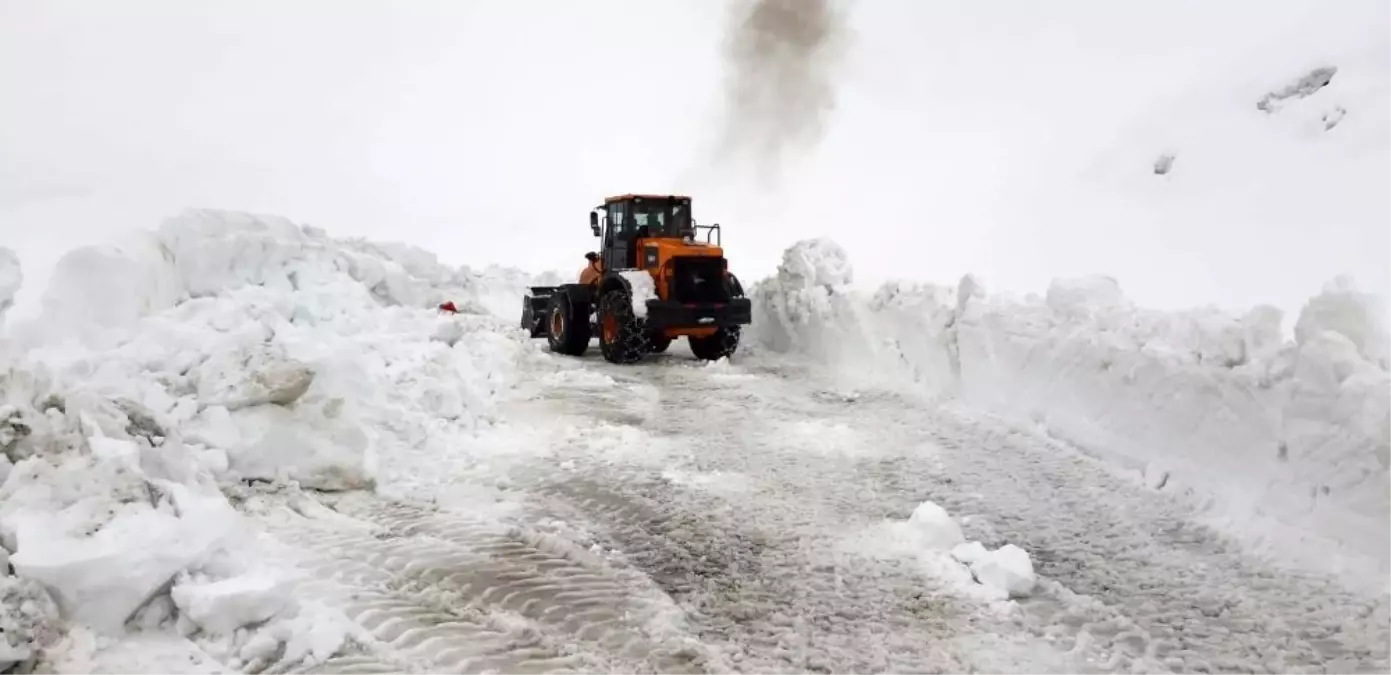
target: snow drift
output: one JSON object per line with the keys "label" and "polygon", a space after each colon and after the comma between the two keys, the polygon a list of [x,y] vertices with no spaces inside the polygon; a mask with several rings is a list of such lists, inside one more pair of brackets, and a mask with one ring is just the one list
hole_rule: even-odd
{"label": "snow drift", "polygon": [[843,250],[830,241],[813,239],[789,248],[777,275],[756,285],[754,336],[764,348],[810,354],[855,379],[896,373],[900,382],[1032,424],[1086,452],[1135,470],[1154,488],[1186,493],[1196,498],[1235,531],[1272,544],[1294,537],[1304,546],[1286,552],[1317,557],[1335,567],[1388,569],[1390,408],[1385,304],[1338,279],[1309,301],[1296,321],[1293,339],[1282,339],[1280,311],[1262,306],[1240,315],[1211,310],[1159,312],[1132,307],[1114,279],[1099,277],[1054,281],[1045,296],[1018,298],[987,292],[977,280],[966,276],[954,287],[890,283],[868,296],[850,288],[851,271]]}
{"label": "snow drift", "polygon": [[[26,626],[33,639],[0,638],[0,666],[29,658],[51,642],[57,613],[79,629],[120,636],[129,627],[182,626],[181,633],[229,633],[249,624],[261,625],[261,636],[243,646],[272,654],[294,633],[287,621],[316,621],[284,598],[288,582],[255,567],[255,538],[227,494],[239,495],[256,484],[320,490],[372,489],[379,459],[429,446],[457,448],[460,439],[492,424],[491,401],[512,382],[516,363],[537,351],[513,323],[487,313],[488,297],[521,293],[530,280],[519,273],[493,276],[442,266],[430,254],[405,246],[339,240],[282,219],[216,211],[190,211],[119,243],[75,249],[59,263],[37,319],[12,326],[9,340],[0,340],[0,546],[15,576],[0,564],[0,593],[40,596],[20,606],[0,608],[0,626]],[[11,296],[19,278],[11,256],[0,256],[0,300]],[[462,312],[443,316],[434,306],[447,298]]]}

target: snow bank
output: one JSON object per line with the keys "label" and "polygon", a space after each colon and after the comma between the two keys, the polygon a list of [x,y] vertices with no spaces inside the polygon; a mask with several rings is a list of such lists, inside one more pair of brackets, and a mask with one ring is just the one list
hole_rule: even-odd
{"label": "snow bank", "polygon": [[1294,339],[1282,339],[1280,311],[1262,306],[1240,315],[1211,310],[1156,312],[1132,307],[1114,279],[1102,277],[1056,281],[1044,297],[1017,298],[989,293],[970,276],[954,288],[888,284],[870,296],[807,274],[803,259],[844,257],[827,241],[795,244],[785,258],[795,263],[754,288],[758,307],[753,334],[768,349],[809,353],[855,376],[894,379],[1035,425],[1085,451],[1146,475],[1150,486],[1198,498],[1214,517],[1257,542],[1294,544],[1283,552],[1312,554],[1314,564],[1354,567],[1371,560],[1378,570],[1387,570],[1390,499],[1387,470],[1391,405],[1384,303],[1338,279],[1309,301],[1295,324]]}
{"label": "snow bank", "polygon": [[[130,627],[181,627],[182,634],[238,634],[225,656],[245,665],[291,654],[322,660],[344,633],[302,635],[324,619],[286,600],[286,585],[254,565],[254,539],[228,496],[265,481],[287,489],[347,490],[374,488],[382,461],[391,464],[400,453],[457,451],[461,440],[493,424],[493,399],[515,381],[517,363],[541,352],[507,319],[490,315],[483,296],[530,281],[444,268],[429,255],[410,247],[338,240],[278,218],[212,211],[190,211],[118,244],[79,248],[59,262],[38,318],[13,325],[12,341],[0,344],[0,542],[15,576],[0,566],[0,589],[38,583],[73,630],[120,636]],[[52,641],[46,635],[11,647],[17,661]],[[0,626],[44,614],[29,604],[22,615],[0,613]],[[434,308],[447,298],[462,312],[446,316]]]}

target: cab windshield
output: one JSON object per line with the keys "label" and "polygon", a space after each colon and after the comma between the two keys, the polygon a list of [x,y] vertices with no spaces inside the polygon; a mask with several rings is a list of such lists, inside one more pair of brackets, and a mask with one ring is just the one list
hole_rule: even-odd
{"label": "cab windshield", "polygon": [[692,230],[690,199],[633,199],[631,206],[632,221],[642,237],[645,229],[646,236],[681,237]]}

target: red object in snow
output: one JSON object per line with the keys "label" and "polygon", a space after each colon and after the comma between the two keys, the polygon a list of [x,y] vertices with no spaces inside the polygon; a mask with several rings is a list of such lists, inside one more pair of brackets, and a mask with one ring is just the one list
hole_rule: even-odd
{"label": "red object in snow", "polygon": [[444,303],[439,305],[438,308],[439,310],[451,313],[457,313],[458,309],[452,301],[448,301]]}

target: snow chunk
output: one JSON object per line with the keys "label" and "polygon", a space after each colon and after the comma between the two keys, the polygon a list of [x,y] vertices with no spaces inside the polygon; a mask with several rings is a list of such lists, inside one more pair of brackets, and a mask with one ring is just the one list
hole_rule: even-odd
{"label": "snow chunk", "polygon": [[293,290],[296,263],[312,260],[320,255],[325,247],[314,245],[310,238],[290,221],[280,217],[211,210],[189,210],[165,221],[160,227],[159,235],[188,293],[194,297],[212,295],[244,285],[258,285],[281,290]]}
{"label": "snow chunk", "polygon": [[61,635],[61,628],[58,608],[46,590],[36,582],[11,576],[4,576],[4,570],[0,568],[0,672],[6,671],[13,664],[25,661],[35,656],[41,650],[56,642]]}
{"label": "snow chunk", "polygon": [[846,251],[834,241],[824,238],[801,240],[785,250],[782,262],[778,269],[778,279],[790,288],[840,287],[850,284],[853,279],[853,269]]}
{"label": "snow chunk", "polygon": [[1391,360],[1388,356],[1388,326],[1383,304],[1373,295],[1358,291],[1349,277],[1338,277],[1326,285],[1321,292],[1306,303],[1294,327],[1295,338],[1298,343],[1305,344],[1324,331],[1330,331],[1346,337],[1356,348],[1357,353],[1365,360],[1378,364],[1384,369],[1391,367]]}
{"label": "snow chunk", "polygon": [[262,573],[245,575],[216,581],[199,580],[186,576],[174,585],[170,596],[181,613],[208,634],[229,634],[241,627],[269,620],[287,606],[289,586],[286,582],[271,575]]}
{"label": "snow chunk", "polygon": [[184,290],[168,251],[160,240],[149,233],[140,233],[123,242],[77,248],[64,255],[57,263],[41,300],[43,308],[41,322],[45,333],[53,336],[70,335],[89,342],[105,329],[129,330],[142,318],[172,307],[183,296]]}
{"label": "snow chunk", "polygon": [[306,365],[288,357],[283,349],[273,345],[259,344],[248,348],[215,353],[197,369],[195,376],[200,400],[209,404],[220,405],[230,410],[266,404],[289,405],[305,393],[313,382],[315,372]]}
{"label": "snow chunk", "polygon": [[[181,571],[224,548],[235,529],[235,514],[222,496],[195,495],[177,483],[165,485],[174,501],[158,509],[146,503],[103,508],[98,504],[80,502],[57,513],[24,513],[16,519],[15,537],[18,547],[10,560],[19,576],[37,581],[52,589],[64,615],[106,633],[119,634],[125,621]],[[112,518],[103,524],[92,517]]]}
{"label": "snow chunk", "polygon": [[238,443],[228,449],[229,468],[245,479],[251,478],[272,481],[290,479],[307,488],[330,491],[369,489],[376,485],[366,464],[370,440],[360,426],[341,415],[342,399],[332,399],[320,408],[303,408],[293,411],[277,406],[260,406],[237,411],[231,415],[237,426]]}
{"label": "snow chunk", "polygon": [[631,288],[631,299],[634,316],[644,320],[647,316],[647,301],[657,299],[653,276],[650,272],[641,270],[626,270],[619,273],[629,284]]}
{"label": "snow chunk", "polygon": [[970,542],[959,544],[951,549],[951,556],[958,561],[968,566],[985,559],[990,553],[980,541],[971,541]]}
{"label": "snow chunk", "polygon": [[924,501],[913,511],[908,522],[919,546],[926,549],[946,551],[964,542],[964,537],[960,526],[948,513],[944,508],[931,501]]}
{"label": "snow chunk", "polygon": [[1036,578],[1030,556],[1026,551],[1012,544],[1007,544],[993,551],[987,551],[977,542],[972,542],[980,547],[963,552],[970,561],[966,561],[973,575],[982,585],[1005,597],[1012,598],[1028,596],[1036,586]]}

